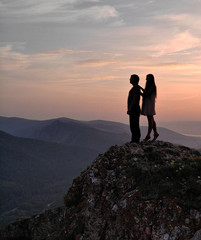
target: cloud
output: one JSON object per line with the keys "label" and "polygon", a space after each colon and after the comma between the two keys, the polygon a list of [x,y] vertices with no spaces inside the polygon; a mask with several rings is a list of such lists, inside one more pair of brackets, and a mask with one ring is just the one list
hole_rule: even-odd
{"label": "cloud", "polygon": [[114,60],[110,59],[86,59],[87,60],[77,61],[79,62],[75,63],[81,67],[97,67],[109,65],[117,63],[119,61],[116,61],[113,59]]}
{"label": "cloud", "polygon": [[[118,11],[112,6],[108,5],[95,5],[101,1],[96,0],[87,0],[83,1],[77,0],[56,0],[58,1],[52,0],[28,0],[30,1],[22,0],[17,0],[15,1],[10,1],[1,3],[1,17],[8,18],[10,22],[11,18],[16,21],[25,22],[23,21],[30,22],[64,22],[68,23],[79,22],[83,23],[85,21],[89,22],[91,21],[100,22],[109,20],[114,18],[115,22],[114,25],[122,25],[122,19],[118,19],[119,15]],[[82,3],[81,7],[78,7],[78,3]],[[86,3],[90,3],[90,5],[85,5]]]}
{"label": "cloud", "polygon": [[120,69],[135,69],[158,70],[167,70],[165,71],[184,69],[190,69],[194,67],[194,65],[179,63],[176,62],[168,63],[148,64],[141,62],[137,63],[139,64],[126,64],[120,67]]}
{"label": "cloud", "polygon": [[20,53],[12,51],[12,46],[10,45],[4,47],[0,47],[1,70],[4,71],[13,71],[20,70],[29,66],[30,66],[30,62],[28,56],[25,54]]}
{"label": "cloud", "polygon": [[166,41],[162,44],[160,44],[154,47],[154,49],[157,53],[156,56],[164,55],[169,54],[178,53],[178,52],[186,50],[191,49],[198,47],[201,47],[201,39],[193,36],[187,31],[180,33],[175,35],[173,39],[170,39]]}
{"label": "cloud", "polygon": [[[98,81],[102,80],[115,79],[111,72],[105,69],[99,72],[99,68],[107,66],[115,66],[118,62],[118,56],[111,54],[98,52],[66,49],[54,49],[46,51],[41,51],[36,53],[26,54],[15,51],[9,44],[9,46],[1,47],[0,50],[1,51],[0,60],[2,62],[1,66],[2,78],[6,81],[9,79],[16,82],[30,81],[31,82],[37,82],[41,84],[48,82],[60,83],[65,82],[70,84],[73,79],[73,84],[76,85],[78,80],[78,86],[80,80],[84,85],[84,83],[88,84],[89,81]],[[99,73],[97,77],[97,72]]]}
{"label": "cloud", "polygon": [[180,41],[183,43],[183,36],[188,36],[192,40],[191,35],[187,34],[176,35],[176,40],[180,40],[172,45],[168,41],[162,45],[157,45],[153,51],[153,45],[144,47],[139,45],[133,47],[132,51],[126,52],[129,48],[125,47],[124,52],[121,50],[108,52],[104,51],[102,47],[92,51],[92,47],[90,50],[76,50],[65,48],[51,49],[27,54],[18,52],[14,47],[10,45],[0,48],[2,53],[0,57],[3,64],[1,65],[2,75],[5,79],[9,74],[9,79],[12,79],[16,81],[37,81],[41,84],[46,82],[63,83],[76,85],[80,85],[80,81],[88,86],[89,82],[107,79],[108,76],[115,76],[121,79],[135,70],[136,72],[145,73],[149,71],[159,72],[165,74],[171,75],[173,70],[177,76],[184,74],[197,76],[201,74],[200,59],[198,58],[193,61],[193,57],[190,55],[191,63],[185,57],[185,62],[182,58],[178,59],[173,54],[168,60],[167,55],[176,49],[174,44],[180,45],[182,49],[186,49],[190,46],[197,44],[197,41],[190,41],[181,46]]}
{"label": "cloud", "polygon": [[26,50],[26,42],[19,42],[15,41],[17,42],[0,42],[0,48],[2,48],[1,50],[3,51],[3,49],[5,46],[7,50],[9,45],[10,50],[12,47],[12,50],[18,51],[22,51]]}
{"label": "cloud", "polygon": [[200,86],[201,82],[199,80],[195,81],[190,80],[192,81],[184,80],[176,80],[170,81],[170,80],[166,82],[170,83],[174,85],[175,84],[182,84],[180,83],[184,84],[191,85],[197,84],[195,85],[199,84]]}
{"label": "cloud", "polygon": [[154,18],[159,21],[162,21],[162,23],[168,22],[176,26],[183,26],[190,30],[190,29],[194,28],[193,29],[199,26],[200,26],[201,22],[200,14],[192,13],[188,13],[184,12],[186,13],[174,14],[167,14],[155,16]]}
{"label": "cloud", "polygon": [[61,8],[65,1],[63,0],[59,0],[55,1],[51,0],[45,1],[47,0],[28,0],[30,1],[22,0],[18,0],[14,1],[6,1],[3,3],[1,3],[1,12],[3,16],[10,16],[15,15],[13,16],[23,17],[26,15],[28,16],[37,15],[50,13],[56,11]]}
{"label": "cloud", "polygon": [[181,97],[177,98],[177,101],[183,101],[181,102],[186,101],[197,99],[199,99],[199,95],[191,95],[189,96]]}
{"label": "cloud", "polygon": [[117,19],[119,15],[116,9],[113,7],[106,5],[102,6],[94,6],[87,8],[79,9],[66,10],[65,14],[64,14],[56,19],[56,21],[64,21],[69,23],[78,22],[82,22],[82,23],[86,22],[93,23],[93,21],[98,22],[104,22],[111,19],[115,18],[115,22],[116,21],[118,20],[118,22],[121,21]]}
{"label": "cloud", "polygon": [[92,7],[87,10],[86,10],[84,15],[86,15],[94,19],[98,20],[102,20],[102,19],[104,20],[108,18],[114,17],[118,17],[118,13],[115,9],[114,7],[108,6],[104,6],[100,7]]}

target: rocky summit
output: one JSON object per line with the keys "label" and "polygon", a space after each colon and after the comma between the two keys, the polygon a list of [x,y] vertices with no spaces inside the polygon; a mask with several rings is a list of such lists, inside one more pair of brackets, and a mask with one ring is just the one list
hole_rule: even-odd
{"label": "rocky summit", "polygon": [[128,239],[141,240],[201,240],[201,155],[198,151],[181,146],[177,146],[167,142],[155,141],[157,142],[127,143],[122,146],[113,146],[104,154],[98,156],[94,161],[90,167],[83,172],[74,180],[70,189],[64,198],[64,206],[47,211],[39,215],[36,215],[29,218],[20,219],[4,228],[0,234],[1,239],[66,240],[124,240]]}

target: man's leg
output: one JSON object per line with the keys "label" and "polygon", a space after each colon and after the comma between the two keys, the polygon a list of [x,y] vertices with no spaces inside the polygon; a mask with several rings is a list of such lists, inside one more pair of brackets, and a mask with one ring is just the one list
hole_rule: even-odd
{"label": "man's leg", "polygon": [[134,123],[133,115],[129,115],[130,131],[131,131],[131,142],[135,141],[133,139],[134,134],[134,130],[133,121]]}
{"label": "man's leg", "polygon": [[136,115],[130,115],[130,128],[132,135],[131,142],[139,142],[140,140],[141,134],[140,130],[139,121],[140,115],[138,114],[134,114]]}
{"label": "man's leg", "polygon": [[140,114],[136,114],[135,119],[135,136],[136,142],[139,142],[140,140],[141,134],[139,120],[140,122]]}

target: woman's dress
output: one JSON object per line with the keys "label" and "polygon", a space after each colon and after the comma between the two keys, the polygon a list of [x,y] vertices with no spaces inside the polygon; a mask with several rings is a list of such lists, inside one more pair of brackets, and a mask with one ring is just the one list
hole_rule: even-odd
{"label": "woman's dress", "polygon": [[142,108],[141,114],[143,115],[150,116],[156,115],[155,108],[155,99],[156,97],[154,93],[150,94],[152,95],[146,96],[143,97]]}

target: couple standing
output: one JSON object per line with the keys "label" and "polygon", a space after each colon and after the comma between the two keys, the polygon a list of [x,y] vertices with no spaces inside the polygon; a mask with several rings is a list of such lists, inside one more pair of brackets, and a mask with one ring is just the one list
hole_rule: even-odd
{"label": "couple standing", "polygon": [[[155,109],[155,99],[157,95],[157,89],[155,83],[154,77],[151,73],[146,76],[146,82],[145,89],[138,85],[139,81],[139,76],[135,74],[133,74],[130,78],[130,82],[133,86],[131,90],[129,91],[128,100],[128,109],[127,113],[129,116],[130,125],[130,129],[132,134],[131,142],[139,142],[140,140],[141,135],[140,128],[139,124],[140,114],[147,116],[148,122],[148,131],[144,141],[148,141],[151,137],[150,135],[152,130],[154,131],[154,136],[153,141],[155,141],[159,135],[157,131],[155,119],[154,121],[154,115],[156,114]],[[144,97],[143,98],[142,105],[142,111],[140,108],[140,96]]]}

